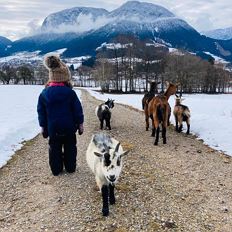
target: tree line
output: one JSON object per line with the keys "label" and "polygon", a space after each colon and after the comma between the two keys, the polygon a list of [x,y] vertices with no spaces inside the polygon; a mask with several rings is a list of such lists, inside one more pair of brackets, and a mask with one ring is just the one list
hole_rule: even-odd
{"label": "tree line", "polygon": [[103,46],[98,52],[95,64],[89,77],[98,81],[103,91],[128,92],[136,92],[147,91],[149,87],[149,80],[155,80],[162,83],[160,91],[164,91],[164,85],[165,81],[179,83],[181,92],[192,93],[225,93],[231,86],[232,80],[231,72],[226,71],[223,64],[216,64],[212,58],[204,60],[197,56],[186,51],[176,50],[173,52],[169,52],[168,48],[164,46],[150,43],[146,41],[137,40],[136,38],[125,36],[119,36],[111,45],[110,49]]}
{"label": "tree line", "polygon": [[[170,53],[169,49],[156,41],[156,43],[149,41],[142,41],[133,37],[120,35],[113,40],[107,46],[107,44],[98,49],[95,59],[91,58],[90,61],[84,62],[82,66],[75,70],[73,65],[69,66],[75,84],[79,86],[89,86],[93,87],[100,86],[102,91],[107,92],[143,92],[149,90],[149,83],[152,79],[161,83],[159,92],[163,92],[165,87],[164,85],[165,81],[179,83],[181,92],[190,93],[221,93],[228,92],[231,87],[232,81],[231,72],[227,71],[224,65],[216,63],[212,58],[205,60],[189,52],[182,50],[175,50]],[[48,78],[48,72],[41,62],[35,65],[26,64],[16,67],[5,64],[0,67],[0,83],[7,84],[43,84],[47,82]]]}
{"label": "tree line", "polygon": [[42,64],[35,67],[31,65],[27,64],[24,64],[15,68],[13,65],[7,64],[5,64],[0,67],[0,83],[5,84],[45,84],[47,80],[48,76],[48,72],[47,71],[43,66]]}

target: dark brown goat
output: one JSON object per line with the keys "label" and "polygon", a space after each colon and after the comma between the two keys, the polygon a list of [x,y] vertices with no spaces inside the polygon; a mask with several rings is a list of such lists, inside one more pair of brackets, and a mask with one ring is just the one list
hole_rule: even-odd
{"label": "dark brown goat", "polygon": [[157,90],[157,85],[161,83],[159,82],[151,81],[150,84],[150,88],[149,92],[145,93],[143,98],[142,101],[142,107],[144,111],[145,117],[146,127],[146,131],[148,130],[149,126],[149,120],[148,107],[148,103],[153,99],[151,98],[155,97],[155,93],[156,95],[158,91]]}
{"label": "dark brown goat", "polygon": [[164,94],[159,95],[155,97],[149,102],[148,107],[148,114],[151,118],[153,123],[152,136],[156,138],[155,139],[154,145],[158,145],[160,128],[159,127],[160,123],[162,126],[162,132],[163,144],[166,144],[166,130],[168,125],[170,114],[170,106],[168,102],[170,96],[176,93],[177,89],[177,85],[170,83],[166,82],[168,87]]}

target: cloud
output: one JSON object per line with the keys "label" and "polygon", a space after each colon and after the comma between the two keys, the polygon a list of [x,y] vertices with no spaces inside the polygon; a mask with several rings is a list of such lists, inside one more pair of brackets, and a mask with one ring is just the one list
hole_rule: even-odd
{"label": "cloud", "polygon": [[41,32],[41,29],[42,21],[38,19],[34,19],[27,24],[28,32],[26,32],[30,35],[36,34]]}
{"label": "cloud", "polygon": [[[9,38],[14,39],[19,38],[28,34],[36,33],[38,28],[37,27],[49,14],[69,8],[83,6],[102,8],[109,10],[113,10],[127,1],[125,0],[90,0],[86,1],[82,0],[52,0],[48,1],[32,0],[6,0],[1,2],[0,13],[0,35],[9,37]],[[184,0],[142,0],[140,1],[148,2],[160,5],[168,9],[179,17],[186,21],[195,28],[200,31],[207,29],[209,30],[219,28],[223,28],[232,26],[232,0]],[[95,21],[91,20],[91,16],[85,16],[79,18],[75,26],[77,31],[83,31],[85,26],[89,29],[95,29],[108,21],[104,18],[100,18]],[[66,30],[63,25],[59,30]],[[72,27],[67,30],[73,29]]]}
{"label": "cloud", "polygon": [[111,18],[111,19],[104,16],[97,17],[95,20],[92,14],[90,14],[86,15],[81,13],[82,14],[79,14],[75,21],[72,25],[63,23],[59,25],[59,26],[55,28],[53,27],[49,27],[45,29],[45,32],[54,32],[59,33],[72,32],[81,33],[92,30],[95,30],[101,27],[114,20],[114,19]]}
{"label": "cloud", "polygon": [[178,0],[173,1],[167,0],[155,0],[151,2],[163,5],[163,6],[168,8],[172,12],[189,23],[189,24],[195,28],[199,31],[208,30],[219,28],[232,27],[232,0],[222,0],[218,1],[214,0],[184,0],[186,1]]}

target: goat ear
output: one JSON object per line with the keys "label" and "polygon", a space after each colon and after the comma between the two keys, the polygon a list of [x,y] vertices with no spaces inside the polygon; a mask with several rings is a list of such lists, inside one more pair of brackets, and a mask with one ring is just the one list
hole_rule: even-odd
{"label": "goat ear", "polygon": [[127,155],[130,151],[131,150],[128,150],[124,152],[120,155],[122,157]]}
{"label": "goat ear", "polygon": [[93,153],[96,155],[96,156],[101,158],[103,155],[103,154],[96,152]]}
{"label": "goat ear", "polygon": [[180,97],[176,94],[175,93],[176,98],[178,98]]}

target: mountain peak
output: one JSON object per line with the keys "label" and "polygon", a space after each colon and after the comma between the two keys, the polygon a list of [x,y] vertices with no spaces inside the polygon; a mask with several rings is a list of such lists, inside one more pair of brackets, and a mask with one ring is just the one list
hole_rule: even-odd
{"label": "mountain peak", "polygon": [[162,18],[175,17],[175,15],[162,6],[156,5],[152,3],[143,2],[135,1],[129,1],[125,3],[120,7],[110,13],[110,16],[114,17],[123,18],[138,18],[138,20],[142,20],[144,21],[146,19],[151,20],[153,21],[159,19],[157,18]]}
{"label": "mountain peak", "polygon": [[8,45],[12,43],[12,41],[5,37],[1,36],[0,37],[0,43],[6,45]]}
{"label": "mountain peak", "polygon": [[61,27],[61,29],[64,29],[64,27],[72,26],[76,26],[84,21],[88,24],[88,20],[90,20],[94,23],[98,17],[103,17],[107,16],[109,12],[106,10],[102,8],[84,7],[75,7],[73,8],[67,9],[48,15],[45,19],[42,25],[42,31],[51,31],[55,28]]}

